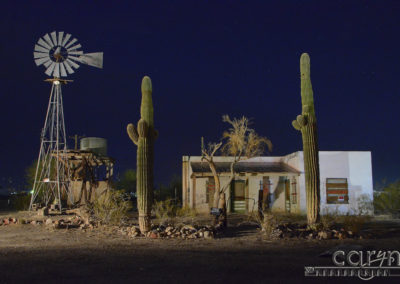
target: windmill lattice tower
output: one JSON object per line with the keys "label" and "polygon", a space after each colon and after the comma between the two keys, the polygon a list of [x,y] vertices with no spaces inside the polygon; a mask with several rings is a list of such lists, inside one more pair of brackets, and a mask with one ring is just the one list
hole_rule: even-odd
{"label": "windmill lattice tower", "polygon": [[40,148],[33,189],[30,205],[30,210],[35,203],[47,206],[52,202],[62,212],[62,200],[72,197],[70,188],[71,182],[70,171],[67,152],[66,134],[64,118],[63,103],[61,85],[71,82],[71,80],[61,79],[61,77],[66,77],[80,67],[79,63],[85,64],[99,68],[102,68],[103,62],[103,53],[101,52],[84,54],[76,38],[72,38],[70,33],[65,35],[62,31],[57,33],[55,31],[40,38],[34,48],[34,59],[37,66],[44,65],[46,68],[45,73],[52,78],[45,79],[52,84],[45,122],[42,130]]}

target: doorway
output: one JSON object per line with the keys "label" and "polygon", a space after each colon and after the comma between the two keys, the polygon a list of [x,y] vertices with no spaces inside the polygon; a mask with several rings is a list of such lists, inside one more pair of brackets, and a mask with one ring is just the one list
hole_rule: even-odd
{"label": "doorway", "polygon": [[232,183],[231,192],[232,208],[232,212],[241,213],[246,213],[246,208],[245,189],[246,185],[244,180],[234,180]]}

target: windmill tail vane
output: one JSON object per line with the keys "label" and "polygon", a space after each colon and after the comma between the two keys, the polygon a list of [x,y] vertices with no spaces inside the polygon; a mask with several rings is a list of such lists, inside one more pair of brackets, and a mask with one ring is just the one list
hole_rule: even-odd
{"label": "windmill tail vane", "polygon": [[79,62],[83,63],[84,64],[102,69],[103,67],[103,52],[98,52],[94,53],[88,53],[84,54],[79,57]]}
{"label": "windmill tail vane", "polygon": [[87,53],[83,53],[81,44],[79,44],[77,38],[72,38],[72,34],[66,34],[65,37],[63,31],[57,32],[55,31],[49,34],[48,33],[38,40],[38,41],[35,45],[33,54],[35,62],[37,66],[44,65],[46,69],[45,72],[48,76],[52,76],[57,78],[62,77],[66,77],[69,75],[74,73],[79,67],[79,63],[99,68],[103,68],[103,52]]}

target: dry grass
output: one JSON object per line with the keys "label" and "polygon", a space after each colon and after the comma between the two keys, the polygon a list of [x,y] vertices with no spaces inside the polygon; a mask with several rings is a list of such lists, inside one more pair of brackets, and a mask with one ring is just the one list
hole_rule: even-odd
{"label": "dry grass", "polygon": [[132,208],[132,204],[127,198],[126,194],[122,191],[114,190],[108,190],[101,195],[93,204],[91,210],[93,215],[96,220],[103,224],[117,225],[121,223],[123,219],[127,217],[127,212]]}
{"label": "dry grass", "polygon": [[372,217],[367,215],[360,215],[362,214],[354,215],[347,214],[345,215],[341,215],[337,213],[333,213],[335,214],[326,214],[322,216],[321,217],[321,223],[323,228],[325,229],[329,229],[335,226],[343,227],[346,231],[351,231],[354,233],[359,233],[364,225],[366,223],[370,221],[371,221]]}
{"label": "dry grass", "polygon": [[[307,219],[305,215],[275,212],[264,213],[264,217],[259,216],[258,212],[253,212],[248,215],[247,220],[253,222],[257,223],[262,230],[267,236],[271,234],[276,227],[281,224],[285,224],[289,223],[302,225],[307,223]],[[331,229],[334,227],[341,227],[347,231],[351,231],[354,233],[359,233],[365,224],[370,221],[372,217],[367,215],[348,215],[341,215],[338,213],[334,213],[332,214],[325,214],[321,216],[320,220],[320,224],[317,228],[324,229]]]}
{"label": "dry grass", "polygon": [[363,195],[358,198],[358,206],[356,210],[351,210],[351,212],[346,214],[341,214],[337,207],[336,207],[334,211],[329,212],[326,210],[324,215],[321,216],[321,223],[323,228],[328,229],[337,226],[341,227],[347,231],[351,231],[354,233],[359,233],[363,227],[365,223],[370,222],[372,218],[369,214],[373,213],[373,206],[368,196]]}
{"label": "dry grass", "polygon": [[169,199],[168,200],[162,201],[155,201],[153,205],[153,212],[157,219],[164,220],[166,219],[175,217],[177,208],[174,203],[173,200]]}
{"label": "dry grass", "polygon": [[298,214],[294,214],[282,212],[264,212],[262,217],[257,211],[252,211],[248,216],[247,221],[256,222],[261,229],[264,237],[267,239],[273,238],[275,232],[277,227],[281,224],[290,223],[302,224],[306,223],[306,216]]}
{"label": "dry grass", "polygon": [[169,200],[161,201],[155,201],[153,207],[153,213],[160,223],[175,223],[175,218],[178,217],[189,217],[193,218],[197,216],[198,214],[195,209],[189,208],[188,206],[180,207],[176,205],[172,199],[167,199]]}
{"label": "dry grass", "polygon": [[178,208],[177,213],[176,211],[176,216],[179,217],[189,217],[193,218],[197,216],[198,214],[196,210],[187,206],[183,206],[185,207]]}
{"label": "dry grass", "polygon": [[321,226],[322,224],[322,229],[326,229],[325,230],[329,229],[336,224],[337,224],[338,216],[336,215],[327,214],[329,215],[325,215],[321,216],[320,220]]}
{"label": "dry grass", "polygon": [[365,223],[369,222],[371,219],[371,217],[370,216],[360,215],[344,215],[346,216],[341,216],[343,227],[346,231],[351,231],[354,233],[359,233],[363,227]]}

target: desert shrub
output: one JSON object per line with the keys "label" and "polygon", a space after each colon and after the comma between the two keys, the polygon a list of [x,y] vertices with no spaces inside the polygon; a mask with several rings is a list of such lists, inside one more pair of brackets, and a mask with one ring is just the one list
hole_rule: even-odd
{"label": "desert shrub", "polygon": [[175,217],[176,215],[177,208],[174,203],[173,200],[169,199],[168,199],[164,201],[155,201],[153,206],[153,210],[156,217],[156,218],[161,219],[165,219]]}
{"label": "desert shrub", "polygon": [[336,224],[340,223],[341,222],[340,217],[343,215],[339,213],[338,207],[337,206],[334,210],[330,209],[329,211],[328,208],[324,208],[323,212],[324,212],[320,217],[320,223],[322,227],[322,229],[326,229],[326,230],[331,228]]}
{"label": "desert shrub", "polygon": [[251,211],[247,216],[247,220],[256,223],[260,227],[267,238],[269,238],[273,232],[279,225],[286,224],[299,224],[299,225],[307,223],[307,219],[305,215],[295,213],[279,212],[270,212],[272,211],[263,212],[263,215],[260,215],[258,211]]}
{"label": "desert shrub", "polygon": [[184,207],[179,207],[176,212],[176,216],[179,217],[192,217],[192,218],[197,216],[198,214],[196,210],[187,206],[182,206]]}
{"label": "desert shrub", "polygon": [[344,215],[339,217],[339,222],[343,224],[343,228],[347,231],[351,231],[354,233],[359,233],[366,222],[370,221],[372,217],[365,215],[351,215],[347,214],[349,215]]}
{"label": "desert shrub", "polygon": [[161,200],[176,199],[177,204],[182,202],[182,179],[179,175],[175,175],[171,177],[171,179],[168,184],[162,184],[158,185],[156,189],[154,191],[154,196],[156,200],[161,201]]}
{"label": "desert shrub", "polygon": [[181,207],[180,207],[176,205],[174,200],[172,199],[168,199],[164,201],[155,201],[153,207],[153,212],[157,219],[159,219],[162,221],[168,220],[177,217],[195,217],[197,214],[196,210],[188,207],[187,206]]}
{"label": "desert shrub", "polygon": [[359,233],[365,223],[371,220],[371,216],[369,215],[372,205],[366,201],[367,205],[360,203],[358,209],[344,215],[340,213],[337,207],[333,210],[328,211],[325,207],[325,214],[321,215],[320,222],[323,229],[330,229],[334,227],[341,227],[346,230],[355,233]]}
{"label": "desert shrub", "polygon": [[387,186],[381,191],[374,193],[374,200],[373,204],[376,212],[384,214],[389,214],[395,217],[400,217],[400,181],[391,184]]}
{"label": "desert shrub", "polygon": [[128,169],[123,172],[121,178],[120,176],[115,184],[115,188],[119,190],[123,190],[128,193],[135,193],[136,191],[136,170],[132,169]]}
{"label": "desert shrub", "polygon": [[249,221],[257,223],[257,224],[261,230],[262,235],[267,239],[271,239],[274,238],[278,225],[279,225],[286,222],[284,221],[288,221],[288,216],[291,214],[287,214],[278,212],[263,212],[263,214],[261,214],[257,211],[252,211],[252,212],[248,214],[247,221]]}
{"label": "desert shrub", "polygon": [[124,191],[118,190],[107,190],[96,199],[92,206],[92,211],[94,218],[98,221],[103,224],[120,224],[123,219],[127,216],[127,212],[133,207],[127,195]]}
{"label": "desert shrub", "polygon": [[258,224],[260,228],[262,228],[263,218],[258,211],[250,211],[247,215],[247,221],[249,222],[253,222]]}
{"label": "desert shrub", "polygon": [[333,215],[329,214],[321,216],[320,221],[322,228],[326,230],[331,228],[333,226],[338,223],[338,216]]}
{"label": "desert shrub", "polygon": [[358,197],[357,202],[358,206],[357,211],[357,215],[372,215],[374,211],[374,207],[373,202],[367,194],[362,194],[362,195]]}

